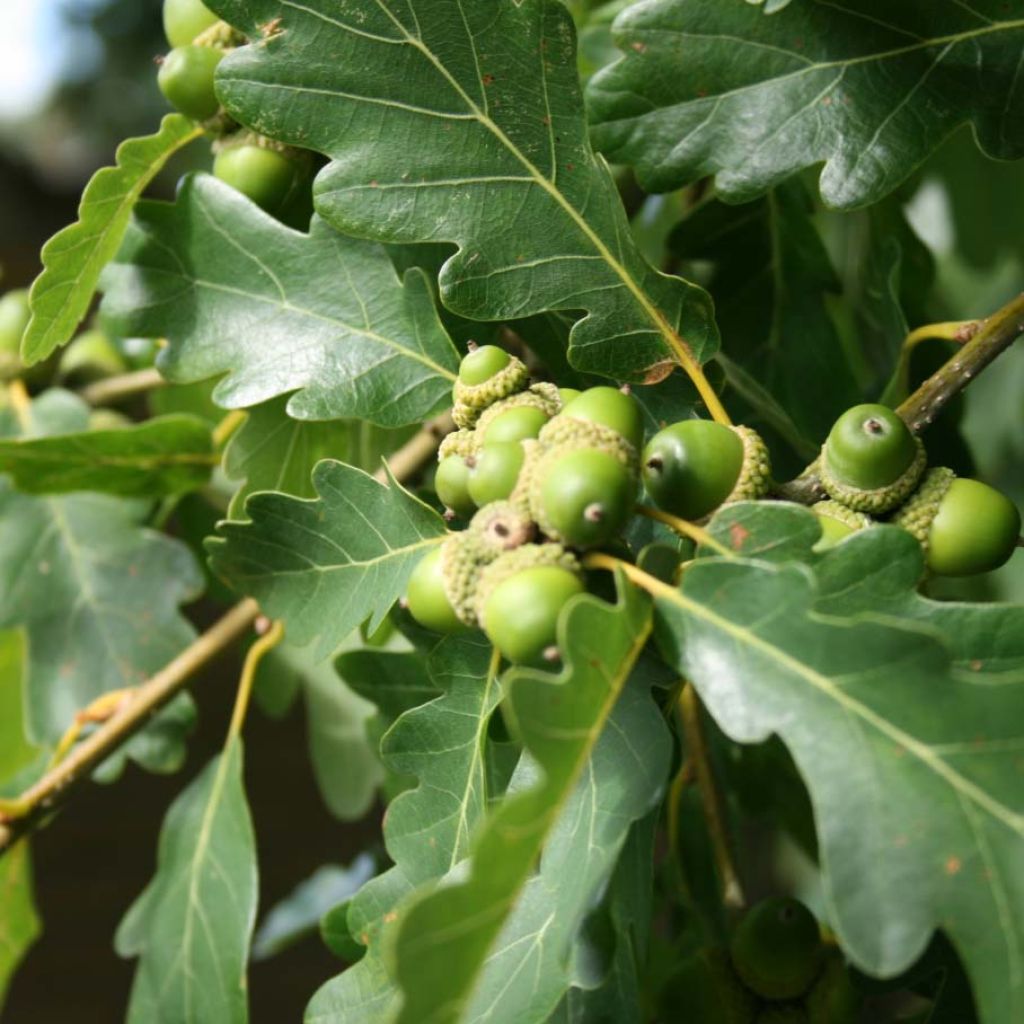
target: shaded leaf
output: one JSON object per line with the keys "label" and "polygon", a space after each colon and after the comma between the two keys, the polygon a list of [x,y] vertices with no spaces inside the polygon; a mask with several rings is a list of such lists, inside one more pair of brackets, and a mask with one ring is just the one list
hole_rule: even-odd
{"label": "shaded leaf", "polygon": [[[402,915],[396,940],[396,973],[404,996],[399,1022],[452,1022],[479,1005],[475,1000],[486,998],[491,957],[501,952],[503,929],[516,929],[533,868],[571,798],[587,774],[596,745],[607,735],[621,758],[632,742],[613,725],[610,735],[605,731],[619,702],[626,711],[632,698],[623,695],[624,686],[650,631],[650,602],[630,585],[622,585],[619,603],[613,606],[589,595],[572,599],[560,621],[559,646],[565,653],[565,666],[559,674],[513,668],[505,677],[504,715],[540,769],[534,783],[507,797],[487,820],[473,846],[469,871],[410,904]],[[637,817],[646,812],[645,802],[629,804]],[[637,779],[628,775],[617,784]],[[545,921],[536,922],[543,935]],[[652,733],[640,732],[648,742]]]}
{"label": "shaded leaf", "polygon": [[[677,670],[693,680],[712,715],[732,740],[757,743],[776,732],[791,750],[814,804],[827,902],[843,948],[861,969],[885,977],[912,964],[938,926],[944,928],[968,967],[984,1022],[996,1024],[1024,1014],[1024,976],[1020,971],[1024,898],[1018,867],[1024,854],[1024,815],[1018,763],[1024,740],[1019,684],[956,670],[944,632],[873,608],[850,614],[845,597],[833,596],[836,615],[817,609],[822,593],[811,568],[792,561],[701,559],[686,572],[681,590],[659,585],[656,596],[662,644]],[[870,546],[897,543],[885,553],[915,582],[921,572],[921,553],[895,528],[875,528],[829,552],[829,559],[864,566]],[[979,643],[989,627],[962,617],[958,625]],[[764,528],[756,548],[770,549],[771,528]],[[780,530],[793,544],[791,524]]]}
{"label": "shaded leaf", "polygon": [[588,96],[596,144],[612,161],[634,164],[645,187],[660,192],[714,173],[718,191],[732,203],[750,199],[802,168],[824,161],[820,190],[827,205],[846,209],[868,204],[892,191],[959,125],[970,120],[979,145],[990,156],[1006,160],[1024,156],[1024,95],[1018,89],[1018,57],[1024,41],[1024,6],[999,0],[912,0],[883,8],[874,0],[796,3],[767,19],[752,5],[714,0],[656,0],[630,7],[615,23],[615,38],[625,57],[592,80]]}
{"label": "shaded leaf", "polygon": [[348,868],[335,865],[324,865],[302,882],[286,897],[270,908],[253,938],[252,959],[258,961],[271,957],[316,931],[322,917],[337,905],[345,902],[376,873],[374,858],[364,853],[356,857]]}
{"label": "shaded leaf", "polygon": [[101,271],[120,246],[134,205],[143,191],[174,153],[203,134],[202,126],[179,114],[169,114],[163,118],[159,131],[153,135],[127,139],[120,144],[115,155],[116,165],[97,170],[84,190],[78,211],[78,221],[60,231],[43,246],[41,257],[44,269],[32,286],[30,297],[32,317],[22,342],[22,358],[29,364],[39,361],[69,341],[90,306]]}
{"label": "shaded leaf", "polygon": [[360,0],[342,12],[329,0],[297,5],[272,0],[218,0],[213,5],[223,17],[257,39],[259,26],[273,20],[282,30],[270,38],[234,51],[218,68],[218,93],[235,118],[270,137],[316,149],[334,159],[317,177],[314,191],[317,211],[345,233],[392,242],[451,242],[459,248],[442,269],[439,282],[446,307],[475,320],[503,320],[556,310],[587,310],[571,332],[570,361],[579,369],[636,380],[688,346],[698,359],[708,358],[718,342],[708,298],[698,287],[655,271],[635,246],[609,170],[591,151],[576,69],[575,36],[569,12],[557,0],[524,0],[496,5],[488,0],[413,0],[409,3]]}
{"label": "shaded leaf", "polygon": [[315,641],[314,657],[321,658],[336,650],[348,635],[368,618],[371,632],[403,592],[410,573],[432,545],[441,542],[447,530],[440,516],[393,481],[384,486],[362,471],[338,462],[324,461],[317,466],[312,479],[320,499],[304,500],[270,492],[251,495],[243,509],[252,522],[222,524],[209,544],[213,570],[240,591],[256,598],[267,615],[284,621],[291,641],[301,647]]}
{"label": "shaded leaf", "polygon": [[0,858],[0,1011],[3,1006],[9,985],[17,968],[31,946],[42,932],[42,925],[35,907],[32,890],[32,873],[28,841],[23,839],[17,843]]}
{"label": "shaded leaf", "polygon": [[230,518],[239,518],[246,498],[255,491],[277,491],[304,498],[316,496],[311,479],[313,466],[322,459],[333,458],[372,472],[379,465],[381,457],[393,450],[407,438],[411,429],[387,430],[359,420],[321,422],[295,419],[286,414],[287,398],[281,397],[251,408],[243,425],[232,437],[225,451],[225,471],[230,478],[243,482],[233,498],[229,511]]}
{"label": "shaded leaf", "polygon": [[26,734],[26,716],[24,706],[24,685],[25,647],[24,636],[20,630],[5,630],[0,633],[0,783],[3,783],[35,761],[39,752]]}
{"label": "shaded leaf", "polygon": [[730,358],[771,394],[799,430],[803,444],[822,441],[837,415],[860,399],[857,383],[825,300],[839,291],[840,283],[812,220],[812,206],[801,182],[785,183],[753,203],[732,207],[712,199],[698,208],[675,229],[670,239],[671,250],[685,260],[709,260],[714,267],[709,286]]}
{"label": "shaded leaf", "polygon": [[[149,505],[139,501],[86,493],[50,498],[21,495],[0,477],[0,628],[24,627],[27,639],[27,716],[29,737],[38,742],[55,743],[78,711],[106,691],[138,685],[191,642],[195,633],[178,606],[198,595],[202,578],[189,550],[179,542],[142,527]],[[51,390],[32,402],[29,437],[83,431],[88,413],[84,403],[65,392]],[[22,430],[8,417],[0,426],[0,436],[18,436]]]}
{"label": "shaded leaf", "polygon": [[90,491],[133,497],[149,497],[180,493],[202,487],[219,459],[213,452],[210,429],[201,419],[177,415],[160,417],[129,427],[32,438],[0,440],[0,471],[10,474],[16,489],[23,493],[44,494]]}
{"label": "shaded leaf", "polygon": [[244,1024],[248,1020],[246,965],[258,894],[255,843],[243,786],[241,742],[235,740],[216,756],[171,805],[161,829],[156,874],[124,917],[114,943],[120,955],[139,957],[127,1018],[128,1024],[188,1023],[193,1024]]}
{"label": "shaded leaf", "polygon": [[449,404],[458,357],[437,316],[430,284],[423,272],[413,269],[400,281],[382,247],[340,235],[318,218],[307,235],[287,228],[232,188],[207,174],[186,177],[174,203],[140,202],[122,250],[103,276],[103,316],[117,333],[169,339],[157,360],[160,369],[171,381],[190,382],[225,373],[212,393],[218,404],[228,408],[251,406],[289,392],[288,413],[298,419],[364,418],[387,427],[419,421]]}
{"label": "shaded leaf", "polygon": [[498,681],[488,669],[491,649],[480,637],[448,637],[439,643],[429,658],[430,675],[443,695],[401,715],[384,738],[381,751],[389,771],[418,778],[419,785],[393,800],[384,822],[384,841],[395,866],[365,885],[351,902],[348,913],[348,933],[367,948],[358,964],[324,985],[312,998],[306,1013],[307,1024],[330,1024],[352,1020],[367,1024],[392,1020],[399,997],[384,962],[384,953],[399,921],[395,908],[415,887],[439,879],[467,856],[472,835],[488,807],[487,778],[484,749],[489,720],[501,696]]}

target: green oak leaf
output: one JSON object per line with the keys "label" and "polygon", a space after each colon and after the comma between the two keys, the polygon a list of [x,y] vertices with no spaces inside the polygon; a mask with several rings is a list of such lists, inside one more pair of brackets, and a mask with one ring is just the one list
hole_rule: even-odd
{"label": "green oak leaf", "polygon": [[322,918],[335,907],[348,901],[376,872],[374,858],[365,852],[357,856],[348,868],[337,865],[323,865],[300,883],[285,897],[269,909],[257,930],[252,943],[252,957],[254,961],[265,960],[290,947],[307,936],[316,932]]}
{"label": "green oak leaf", "polygon": [[[177,654],[193,640],[194,631],[178,607],[198,595],[202,579],[194,557],[182,543],[143,527],[150,505],[142,501],[88,493],[51,497],[23,495],[14,490],[7,479],[0,476],[0,629],[23,626],[27,640],[27,717],[29,738],[52,745],[61,735],[77,712],[106,691],[138,685]],[[2,415],[0,437],[64,434],[85,430],[88,412],[83,402],[63,391],[49,391],[32,402],[28,430],[19,426],[8,410]]]}
{"label": "green oak leaf", "polygon": [[127,336],[166,337],[169,343],[157,359],[160,370],[173,382],[191,382],[226,373],[213,392],[214,400],[225,408],[248,407],[289,392],[288,413],[298,419],[364,418],[386,427],[418,422],[448,405],[459,356],[439,321],[430,284],[423,272],[412,268],[400,281],[383,247],[341,235],[317,218],[307,235],[285,227],[231,187],[206,174],[187,176],[174,203],[140,202],[120,253],[103,274],[103,317],[113,330]]}
{"label": "green oak leaf", "polygon": [[826,302],[841,286],[814,224],[812,203],[801,181],[783,183],[760,200],[734,207],[712,199],[700,205],[673,231],[668,244],[681,259],[710,261],[713,269],[708,288],[714,300],[722,335],[730,339],[728,356],[773,397],[799,430],[803,449],[825,437],[838,414],[861,399],[850,362]]}
{"label": "green oak leaf", "polygon": [[[883,605],[850,613],[843,597],[831,596],[837,614],[819,609],[820,590],[813,568],[791,561],[704,558],[689,567],[680,589],[654,584],[661,647],[671,663],[696,686],[710,712],[731,740],[752,744],[777,733],[793,755],[813,801],[830,922],[850,959],[869,974],[892,975],[912,964],[939,926],[948,934],[971,975],[983,1022],[997,1024],[1024,1016],[1024,975],[1020,970],[1024,933],[1024,896],[1019,867],[1024,854],[1024,800],[1018,778],[1024,731],[1020,683],[969,675],[955,668],[944,636],[925,622],[889,615]],[[888,550],[919,575],[921,554],[905,543],[901,554]],[[866,531],[861,545],[880,543],[895,527]],[[851,561],[858,555],[847,541],[835,548],[835,556]]]}
{"label": "green oak leaf", "polygon": [[24,672],[26,647],[24,635],[19,629],[0,630],[0,783],[4,783],[37,760],[39,751],[26,734]]}
{"label": "green oak leaf", "polygon": [[[260,42],[234,51],[218,68],[218,94],[234,118],[268,136],[317,150],[333,158],[314,183],[316,210],[344,233],[391,242],[450,242],[459,247],[440,272],[441,297],[452,311],[479,321],[513,319],[554,310],[585,310],[571,332],[570,361],[579,369],[632,380],[664,376],[673,359],[707,359],[718,343],[708,295],[696,286],[656,271],[635,246],[611,174],[591,149],[576,67],[575,35],[570,14],[559,0],[466,0],[458,5],[446,0],[358,0],[341,11],[333,0],[296,4],[272,0],[214,0],[218,13]],[[281,30],[261,39],[258,27],[270,22]]]}
{"label": "green oak leaf", "polygon": [[132,497],[152,497],[183,493],[201,487],[208,480],[213,467],[220,461],[214,453],[209,425],[193,416],[173,415],[153,419],[141,424],[119,429],[89,431],[40,437],[0,440],[0,472],[9,474],[16,489],[25,494],[47,494],[89,491]]}
{"label": "green oak leaf", "polygon": [[17,968],[31,946],[42,932],[42,925],[34,904],[32,888],[32,874],[28,841],[23,839],[17,843],[0,858],[0,1011],[3,1006],[9,985]]}
{"label": "green oak leaf", "polygon": [[318,464],[312,477],[319,499],[305,500],[266,491],[250,496],[243,509],[250,522],[223,522],[208,544],[213,570],[239,591],[255,597],[268,616],[284,620],[290,640],[300,647],[315,642],[314,656],[321,659],[336,650],[353,630],[369,619],[368,629],[372,632],[404,590],[411,572],[430,548],[444,539],[447,530],[440,515],[403,489],[392,477],[386,486],[363,471],[327,459]]}
{"label": "green oak leaf", "polygon": [[626,56],[591,81],[588,94],[595,144],[612,161],[634,165],[645,188],[663,192],[713,173],[719,193],[731,203],[751,199],[802,168],[824,162],[819,184],[825,203],[845,210],[877,201],[901,183],[957,126],[970,121],[980,148],[995,159],[1024,157],[1024,140],[1019,129],[1024,100],[1017,87],[1019,54],[1024,41],[1024,5],[1018,0],[910,0],[881,7],[876,0],[795,3],[767,19],[752,5],[716,0],[655,0],[628,8],[615,23],[615,40]]}
{"label": "green oak leaf", "polygon": [[[559,674],[514,668],[502,679],[506,692],[502,709],[506,720],[540,770],[529,785],[506,797],[488,818],[474,841],[468,868],[437,889],[409,902],[401,915],[395,942],[394,969],[403,993],[399,1024],[443,1024],[486,1012],[501,987],[491,972],[495,957],[508,953],[513,963],[550,928],[560,932],[572,922],[537,915],[530,896],[536,883],[531,880],[538,857],[546,856],[556,830],[570,820],[566,810],[580,786],[587,787],[603,741],[612,763],[601,775],[616,774],[616,784],[601,791],[610,802],[619,786],[632,789],[628,812],[621,806],[594,852],[594,874],[577,880],[592,900],[600,878],[614,866],[614,856],[600,864],[608,850],[621,845],[631,821],[647,812],[658,785],[647,776],[642,757],[653,743],[657,749],[660,725],[647,717],[645,726],[620,730],[616,712],[625,715],[634,699],[625,685],[651,630],[651,605],[644,595],[623,582],[615,606],[587,594],[571,600],[559,622],[559,648],[565,652],[565,665]],[[539,999],[553,1011],[563,992],[562,982],[552,986],[547,977]],[[563,866],[561,880],[580,914],[591,906],[570,883]],[[515,1006],[528,1006],[534,995],[525,978]],[[503,943],[522,927],[526,940],[513,949]],[[638,713],[642,720],[654,707],[644,693]],[[571,927],[562,942],[572,942]],[[527,1013],[522,1019],[544,1019]],[[668,773],[663,759],[661,779]]]}
{"label": "green oak leaf", "polygon": [[162,121],[159,131],[153,135],[128,139],[121,143],[115,155],[115,166],[102,168],[95,173],[83,192],[77,222],[61,230],[44,245],[41,256],[44,269],[32,286],[30,295],[31,319],[22,342],[22,357],[28,365],[37,362],[68,342],[90,307],[101,271],[118,250],[135,204],[146,187],[176,152],[203,135],[203,128],[181,114],[168,114]]}
{"label": "green oak leaf", "polygon": [[244,1024],[248,1021],[246,966],[258,895],[255,841],[243,784],[241,741],[234,740],[214,758],[170,806],[161,830],[155,876],[121,921],[115,941],[119,955],[139,958],[127,1016],[128,1024],[187,1021],[191,1024]]}
{"label": "green oak leaf", "polygon": [[344,420],[313,421],[294,419],[287,414],[287,398],[282,396],[249,409],[244,424],[232,437],[225,451],[223,468],[230,479],[243,481],[230,503],[229,518],[240,518],[246,497],[258,491],[277,491],[304,498],[315,497],[311,477],[313,468],[320,459],[333,458],[369,471],[380,465],[381,458],[392,451],[408,437],[412,428],[388,430],[361,420]]}
{"label": "green oak leaf", "polygon": [[[490,719],[500,699],[500,685],[495,673],[489,645],[478,635],[444,638],[429,655],[428,668],[433,684],[443,691],[440,696],[402,714],[383,738],[381,753],[388,770],[418,779],[418,786],[401,794],[390,804],[384,824],[384,842],[395,865],[363,887],[352,900],[348,912],[348,933],[367,948],[360,962],[327,983],[313,996],[305,1018],[307,1024],[334,1024],[355,1019],[364,1024],[381,1024],[392,1019],[399,998],[384,959],[384,952],[399,920],[395,907],[416,887],[441,878],[468,855],[472,836],[487,810],[489,798],[484,748]],[[359,652],[338,659],[342,671],[355,676],[360,667],[348,664],[350,658],[362,657],[364,669],[375,659],[398,657],[384,652]]]}

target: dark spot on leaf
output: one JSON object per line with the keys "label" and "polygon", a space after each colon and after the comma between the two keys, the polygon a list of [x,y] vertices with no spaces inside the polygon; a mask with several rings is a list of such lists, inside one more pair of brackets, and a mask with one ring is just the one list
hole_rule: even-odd
{"label": "dark spot on leaf", "polygon": [[664,360],[650,366],[645,373],[642,383],[646,385],[651,385],[659,383],[669,377],[677,365],[673,360]]}
{"label": "dark spot on leaf", "polygon": [[482,81],[485,86],[490,85],[494,83],[495,79],[494,75],[487,73],[482,76]]}
{"label": "dark spot on leaf", "polygon": [[945,862],[945,871],[947,875],[952,876],[958,874],[962,867],[962,862],[960,858],[954,855],[950,855]]}
{"label": "dark spot on leaf", "polygon": [[729,529],[731,547],[735,550],[741,550],[750,534],[746,528],[739,524],[733,524]]}
{"label": "dark spot on leaf", "polygon": [[647,48],[646,44],[640,41],[635,41],[629,44],[631,48],[638,53],[644,53]]}

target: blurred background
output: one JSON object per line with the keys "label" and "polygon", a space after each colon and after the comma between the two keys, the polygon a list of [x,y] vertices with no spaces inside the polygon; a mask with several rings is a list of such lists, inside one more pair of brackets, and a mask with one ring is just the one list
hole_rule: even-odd
{"label": "blurred background", "polygon": [[[80,191],[94,170],[110,162],[120,139],[153,131],[166,108],[155,84],[154,57],[165,50],[158,0],[7,0],[0,46],[0,290],[28,285],[37,272],[40,246],[55,231],[74,220]],[[131,768],[113,789],[93,786],[77,794],[54,827],[42,831],[33,843],[37,896],[45,932],[16,976],[2,1018],[3,1024],[108,1023],[122,1019],[134,966],[112,953],[115,925],[152,874],[158,830],[165,810],[183,783],[221,747],[239,665],[222,658],[192,688],[199,706],[199,724],[183,773],[170,777],[149,776]],[[1024,287],[1024,167],[988,161],[978,152],[968,127],[955,134],[900,193],[903,211],[934,259],[934,281],[914,304],[932,320],[974,318],[990,312]],[[273,758],[251,759],[245,771],[259,845],[262,912],[324,863],[348,863],[379,835],[380,807],[357,826],[340,824],[324,809],[310,771],[301,705],[277,722],[254,712],[247,730],[250,749],[275,752]],[[970,389],[960,427],[980,476],[1008,490],[1024,506],[1024,347],[1020,343]],[[250,975],[254,1024],[299,1021],[311,991],[340,968],[315,935],[268,962],[256,963]],[[836,267],[853,266],[864,217],[818,213]],[[1024,600],[1024,553],[1008,567],[951,593]],[[603,36],[584,41],[583,71],[609,58]],[[187,165],[180,162],[163,173],[152,192],[168,196]],[[204,146],[195,146],[184,159],[204,161]],[[196,620],[213,617],[210,609],[198,608]]]}

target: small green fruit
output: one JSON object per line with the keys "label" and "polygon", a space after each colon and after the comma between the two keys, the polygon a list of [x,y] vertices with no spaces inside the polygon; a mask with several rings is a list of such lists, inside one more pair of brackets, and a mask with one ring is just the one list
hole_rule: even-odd
{"label": "small green fruit", "polygon": [[820,970],[823,952],[818,922],[803,904],[792,898],[770,898],[761,902],[751,909],[735,929],[731,944],[732,963],[746,986],[766,1000],[795,1000],[808,990]]}
{"label": "small green fruit", "polygon": [[857,511],[877,514],[896,507],[912,493],[924,471],[926,460],[924,448],[897,413],[881,404],[862,404],[849,409],[835,422],[822,450],[821,480],[830,497]]}
{"label": "small green fruit", "polygon": [[841,954],[833,949],[827,953],[824,968],[805,999],[808,1024],[856,1024],[859,1018],[861,998],[853,984]]}
{"label": "small green fruit", "polygon": [[112,409],[100,408],[89,413],[87,430],[92,431],[107,431],[124,429],[134,425],[132,420],[123,414]]}
{"label": "small green fruit", "polygon": [[818,519],[822,535],[820,540],[814,545],[813,551],[822,552],[835,546],[854,532],[872,525],[872,520],[867,515],[854,511],[836,501],[829,500],[816,503],[811,509]]}
{"label": "small green fruit", "polygon": [[490,345],[483,345],[468,353],[461,361],[458,373],[459,379],[464,385],[475,386],[482,384],[493,377],[509,365],[511,357],[508,352],[496,346]]}
{"label": "small green fruit", "polygon": [[579,389],[571,388],[562,388],[558,388],[558,392],[561,402],[563,408],[570,402],[579,397],[582,393]]}
{"label": "small green fruit", "polygon": [[663,999],[664,1013],[659,1019],[687,1024],[753,1024],[756,1012],[756,1000],[752,993],[745,989],[735,973],[724,950],[709,948],[701,951],[685,960],[667,983]]}
{"label": "small green fruit", "polygon": [[124,372],[127,364],[123,356],[103,331],[97,330],[89,330],[73,340],[63,352],[58,365],[58,376],[65,381],[82,382],[93,381]]}
{"label": "small green fruit", "polygon": [[487,422],[486,427],[482,421],[478,428],[482,433],[481,444],[486,445],[501,442],[516,442],[537,437],[550,417],[539,407],[530,405],[518,405],[502,411]]}
{"label": "small green fruit", "polygon": [[199,0],[164,0],[162,15],[165,35],[169,44],[174,48],[192,43],[195,38],[218,21],[218,17]]}
{"label": "small green fruit", "polygon": [[640,407],[632,395],[609,386],[589,388],[564,406],[562,415],[599,424],[612,429],[637,450],[643,445],[643,421]]}
{"label": "small green fruit", "polygon": [[644,450],[641,462],[643,481],[648,494],[658,507],[671,514],[690,520],[701,519],[724,502],[735,486],[743,468],[744,450],[743,440],[735,430],[710,420],[690,419],[670,425],[656,434]]}
{"label": "small green fruit", "polygon": [[476,457],[468,476],[468,493],[479,508],[495,501],[503,501],[511,495],[516,486],[525,458],[525,453],[520,441],[487,444]]}
{"label": "small green fruit", "polygon": [[503,553],[525,545],[535,537],[536,525],[521,508],[509,501],[494,501],[482,507],[473,517],[466,532],[476,535],[491,557],[496,557]]}
{"label": "small green fruit", "polygon": [[295,161],[276,148],[246,142],[225,146],[216,155],[213,165],[213,175],[246,196],[264,210],[272,214],[277,212],[283,207],[300,178],[300,169]]}
{"label": "small green fruit", "polygon": [[216,68],[225,53],[219,48],[193,45],[189,44],[175,48],[165,57],[160,67],[157,78],[160,90],[171,105],[187,116],[199,121],[207,120],[216,114],[220,105],[214,90],[214,76]]}
{"label": "small green fruit", "polygon": [[428,629],[443,633],[457,632],[466,628],[459,619],[447,594],[442,568],[440,548],[436,548],[426,555],[415,568],[409,580],[407,595],[409,612],[418,623]]}
{"label": "small green fruit", "polygon": [[938,575],[963,576],[989,571],[1003,565],[1014,552],[1021,529],[1021,516],[1015,505],[1001,492],[979,481],[956,477],[952,470],[937,467],[928,473],[919,489],[893,517],[891,521],[912,533],[923,545],[927,567]]}
{"label": "small green fruit", "polygon": [[494,587],[484,604],[484,620],[487,636],[503,655],[513,663],[545,667],[558,659],[557,625],[561,611],[570,599],[583,591],[583,583],[573,571],[557,566],[537,566],[520,571]]}
{"label": "small green fruit", "polygon": [[434,486],[438,497],[445,507],[463,518],[467,518],[473,514],[477,507],[469,492],[468,485],[471,470],[460,455],[449,455],[439,463],[434,480]]}
{"label": "small green fruit", "polygon": [[636,479],[632,472],[612,455],[596,449],[576,449],[564,453],[554,452],[538,464],[530,489],[530,507],[542,531],[552,538],[574,547],[594,547],[608,542],[625,524],[633,509],[636,491]]}

